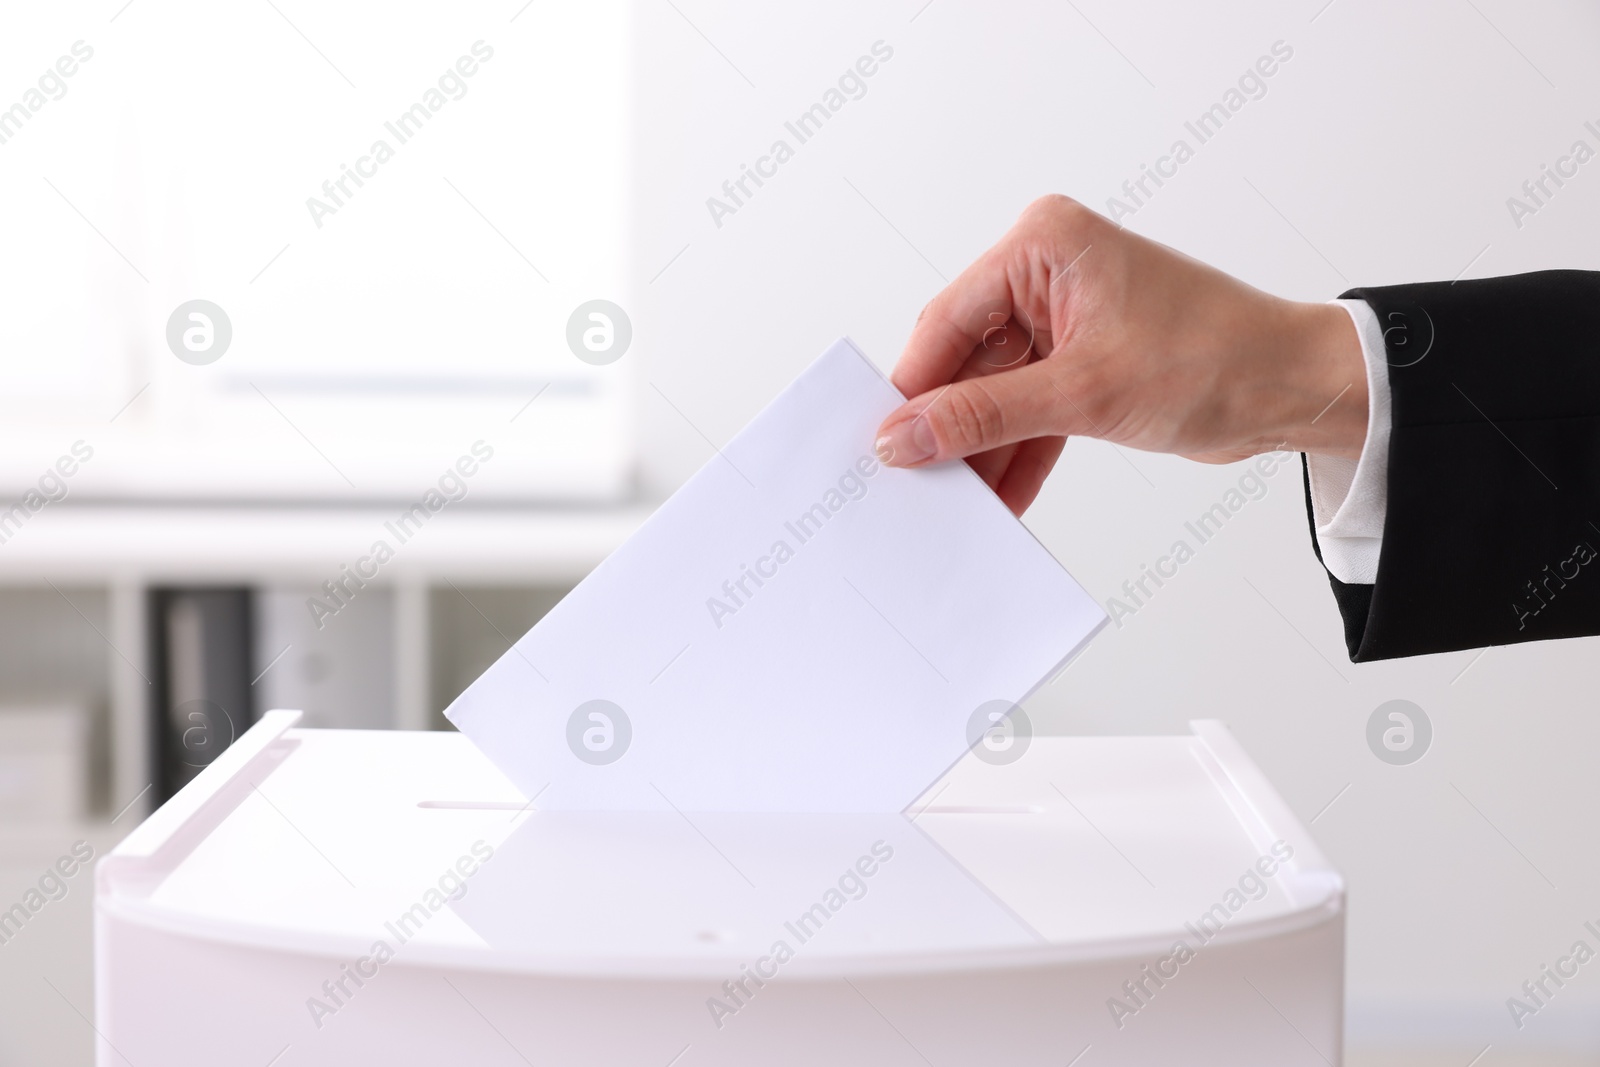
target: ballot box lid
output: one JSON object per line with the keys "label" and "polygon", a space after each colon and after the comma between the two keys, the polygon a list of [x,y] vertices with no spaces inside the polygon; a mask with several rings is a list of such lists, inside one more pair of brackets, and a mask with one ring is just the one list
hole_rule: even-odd
{"label": "ballot box lid", "polygon": [[102,918],[253,951],[292,952],[349,960],[387,944],[399,964],[517,973],[652,978],[721,977],[778,953],[786,976],[834,977],[1071,963],[1169,951],[1177,939],[1193,945],[1268,937],[1343,918],[1343,885],[1310,836],[1221,723],[1201,721],[1180,737],[1032,737],[1020,751],[976,749],[901,814],[756,815],[724,812],[547,813],[517,791],[465,737],[455,733],[299,729],[299,712],[273,710],[99,862],[95,905]]}

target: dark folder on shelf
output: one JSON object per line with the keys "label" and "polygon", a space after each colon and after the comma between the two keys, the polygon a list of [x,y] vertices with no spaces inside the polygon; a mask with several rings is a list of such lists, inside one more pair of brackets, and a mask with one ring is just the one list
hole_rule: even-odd
{"label": "dark folder on shelf", "polygon": [[241,588],[154,589],[150,594],[152,683],[155,785],[160,801],[172,796],[229,746],[254,720],[251,696],[251,615],[249,590]]}

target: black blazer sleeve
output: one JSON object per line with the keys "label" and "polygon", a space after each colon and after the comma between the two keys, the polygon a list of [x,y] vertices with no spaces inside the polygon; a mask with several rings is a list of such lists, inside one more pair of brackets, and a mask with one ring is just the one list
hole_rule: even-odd
{"label": "black blazer sleeve", "polygon": [[1600,272],[1550,271],[1495,279],[1351,289],[1343,297],[1367,300],[1384,328],[1393,420],[1389,449],[1387,511],[1375,584],[1350,586],[1330,576],[1352,660],[1359,662],[1512,643],[1600,633],[1600,282]]}

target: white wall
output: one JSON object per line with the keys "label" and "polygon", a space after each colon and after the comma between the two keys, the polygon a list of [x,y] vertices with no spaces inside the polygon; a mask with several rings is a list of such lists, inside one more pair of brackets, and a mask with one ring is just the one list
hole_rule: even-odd
{"label": "white wall", "polygon": [[[507,3],[440,4],[409,0],[280,5],[96,0],[95,4],[17,6],[0,14],[0,145],[0,194],[9,208],[0,272],[0,395],[11,401],[0,421],[0,497],[9,504],[76,438],[96,452],[71,486],[78,499],[411,500],[477,439],[495,450],[495,465],[472,485],[477,499],[613,502],[630,492],[626,366],[608,374],[573,359],[563,333],[576,304],[600,296],[620,297],[626,274],[628,50],[589,51],[596,40],[625,43],[625,4],[561,4],[520,14]],[[174,359],[166,331],[173,314],[197,298],[219,307],[232,338],[211,363]],[[536,417],[511,419],[536,394]]]}
{"label": "white wall", "polygon": [[[684,412],[643,388],[645,480],[657,494],[673,488],[725,441],[833,337],[848,332],[884,367],[891,365],[920,306],[1005,230],[1030,198],[1054,190],[1100,207],[1280,39],[1294,56],[1128,225],[1286,297],[1327,300],[1351,285],[1599,266],[1600,162],[1590,164],[1519,230],[1505,203],[1524,181],[1600,124],[1600,8],[1573,0],[1531,4],[1484,0],[1149,3],[942,0],[761,6],[719,0],[638,6],[641,306],[634,318],[644,375]],[[1584,919],[1600,919],[1600,876],[1591,829],[1600,801],[1592,754],[1600,741],[1594,641],[1573,641],[1353,667],[1344,655],[1338,614],[1309,542],[1298,471],[1289,466],[1131,620],[1106,634],[1028,709],[1049,732],[1165,733],[1198,716],[1225,719],[1294,807],[1314,828],[1350,883],[1349,996],[1352,1041],[1451,1039],[1472,1053],[1593,1041],[1600,1010],[1600,963],[1590,965],[1518,1033],[1504,1001],[1581,936]],[[1101,600],[1167,548],[1241,473],[1075,440],[1027,523]],[[880,38],[895,50],[868,86],[719,229],[704,204]],[[1415,700],[1434,722],[1433,750],[1412,767],[1387,766],[1366,749],[1365,721],[1380,702]]]}

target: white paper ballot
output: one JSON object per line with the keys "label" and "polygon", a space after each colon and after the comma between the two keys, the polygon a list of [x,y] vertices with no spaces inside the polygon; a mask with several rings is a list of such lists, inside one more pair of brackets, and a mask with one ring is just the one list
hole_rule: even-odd
{"label": "white paper ballot", "polygon": [[1018,703],[1059,669],[1106,621],[1103,611],[963,462],[910,471],[883,467],[872,454],[877,426],[904,398],[849,341],[831,346],[611,555],[451,704],[445,713],[540,809],[858,813],[902,811],[991,728],[997,702]]}

